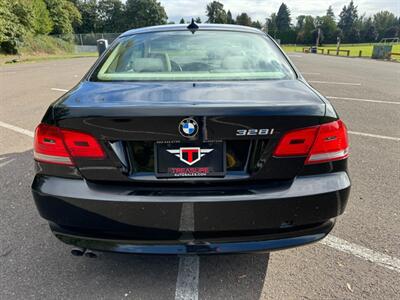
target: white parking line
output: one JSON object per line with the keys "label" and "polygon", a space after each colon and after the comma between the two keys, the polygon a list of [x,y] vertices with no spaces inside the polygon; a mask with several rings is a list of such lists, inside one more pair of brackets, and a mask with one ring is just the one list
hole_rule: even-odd
{"label": "white parking line", "polygon": [[361,86],[361,83],[357,83],[343,82],[338,82],[322,81],[307,81],[310,83],[316,83],[325,84],[342,85],[359,86]]}
{"label": "white parking line", "polygon": [[365,247],[352,243],[346,241],[335,236],[329,235],[324,239],[319,242],[322,244],[328,246],[335,249],[346,253],[351,254],[359,258],[372,262],[381,266],[400,273],[400,259],[384,254],[375,251]]}
{"label": "white parking line", "polygon": [[345,100],[352,101],[369,102],[376,103],[389,104],[400,105],[400,102],[387,101],[379,100],[364,99],[358,98],[339,97],[331,96],[326,96],[326,98],[331,99]]}
{"label": "white parking line", "polygon": [[7,123],[0,121],[0,125],[1,127],[9,129],[22,134],[29,136],[33,138],[34,136],[34,132],[18,127]]}
{"label": "white parking line", "polygon": [[293,57],[300,58],[302,57],[302,55],[298,55],[288,54],[289,57]]}
{"label": "white parking line", "polygon": [[58,88],[51,88],[51,90],[56,91],[63,92],[67,92],[70,90]]}
{"label": "white parking line", "polygon": [[306,75],[319,75],[322,73],[308,72],[301,72],[301,74]]}
{"label": "white parking line", "polygon": [[187,202],[189,203],[183,203],[182,205],[180,222],[179,231],[193,232],[194,230],[194,206],[192,202]]}
{"label": "white parking line", "polygon": [[177,300],[198,300],[199,275],[199,257],[196,255],[189,255],[187,256],[181,256],[179,260],[179,267],[177,281],[176,285],[175,298]]}
{"label": "white parking line", "polygon": [[4,158],[0,158],[0,163],[0,168],[7,165],[8,164],[14,161],[16,159],[11,159],[7,161],[3,162],[1,162],[3,160],[7,159],[7,157],[2,157]]}
{"label": "white parking line", "polygon": [[348,131],[349,134],[358,135],[368,137],[370,137],[384,139],[398,141],[400,141],[400,138],[398,137],[393,137],[380,135],[365,133],[352,131]]}

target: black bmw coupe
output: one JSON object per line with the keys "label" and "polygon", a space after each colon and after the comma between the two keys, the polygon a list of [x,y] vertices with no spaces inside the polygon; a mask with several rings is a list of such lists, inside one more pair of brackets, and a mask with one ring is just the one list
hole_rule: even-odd
{"label": "black bmw coupe", "polygon": [[335,220],[345,209],[350,190],[347,162],[349,147],[346,127],[326,98],[310,87],[272,38],[257,29],[239,26],[210,24],[192,24],[149,27],[125,32],[116,39],[75,87],[52,104],[35,132],[34,151],[36,173],[32,186],[33,197],[41,216],[47,220],[54,235],[63,242],[76,246],[83,253],[87,250],[158,254],[222,253],[278,250],[307,244],[324,238],[334,226]]}

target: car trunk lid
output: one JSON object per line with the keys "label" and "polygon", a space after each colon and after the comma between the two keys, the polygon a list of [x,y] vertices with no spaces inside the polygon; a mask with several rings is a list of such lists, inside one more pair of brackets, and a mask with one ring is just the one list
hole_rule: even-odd
{"label": "car trunk lid", "polygon": [[[324,122],[325,104],[305,83],[299,80],[231,82],[149,82],[145,83],[125,82],[83,82],[67,94],[54,107],[54,116],[58,126],[91,134],[101,141],[108,155],[104,161],[93,161],[82,159],[76,161],[78,167],[83,176],[88,180],[137,182],[160,181],[167,180],[157,178],[151,170],[154,166],[154,145],[159,142],[188,143],[195,143],[199,144],[212,141],[223,141],[227,148],[227,154],[232,153],[238,164],[229,169],[223,180],[290,179],[297,175],[304,163],[304,157],[277,159],[272,157],[273,150],[281,136],[289,130],[317,125]],[[188,117],[194,119],[199,125],[199,134],[189,139],[179,133],[178,126],[182,120]],[[137,163],[140,151],[144,151],[149,162],[139,168],[144,159]]]}

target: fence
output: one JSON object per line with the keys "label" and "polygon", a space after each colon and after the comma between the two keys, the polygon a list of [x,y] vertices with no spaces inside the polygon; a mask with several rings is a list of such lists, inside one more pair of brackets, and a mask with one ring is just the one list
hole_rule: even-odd
{"label": "fence", "polygon": [[327,53],[329,56],[331,51],[332,52],[336,53],[337,57],[338,56],[340,52],[345,53],[348,55],[346,56],[350,56],[350,50],[333,49],[328,49],[327,52]]}
{"label": "fence", "polygon": [[62,39],[71,42],[75,44],[75,53],[92,52],[97,52],[97,40],[104,39],[108,40],[108,43],[111,44],[121,33],[87,33],[85,34],[79,34],[57,35],[53,35],[53,37]]}
{"label": "fence", "polygon": [[113,42],[120,34],[121,33],[86,33],[84,34],[79,34],[57,35],[53,35],[53,37],[60,38],[64,40],[72,41],[75,45],[80,46],[96,46],[96,41],[100,39],[107,39],[109,44]]}

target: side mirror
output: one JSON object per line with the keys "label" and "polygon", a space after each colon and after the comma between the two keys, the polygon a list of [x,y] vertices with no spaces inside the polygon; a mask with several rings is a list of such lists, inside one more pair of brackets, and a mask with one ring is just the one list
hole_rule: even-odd
{"label": "side mirror", "polygon": [[101,55],[108,47],[108,40],[104,39],[100,39],[98,40],[97,41],[97,48],[99,56],[101,56]]}

